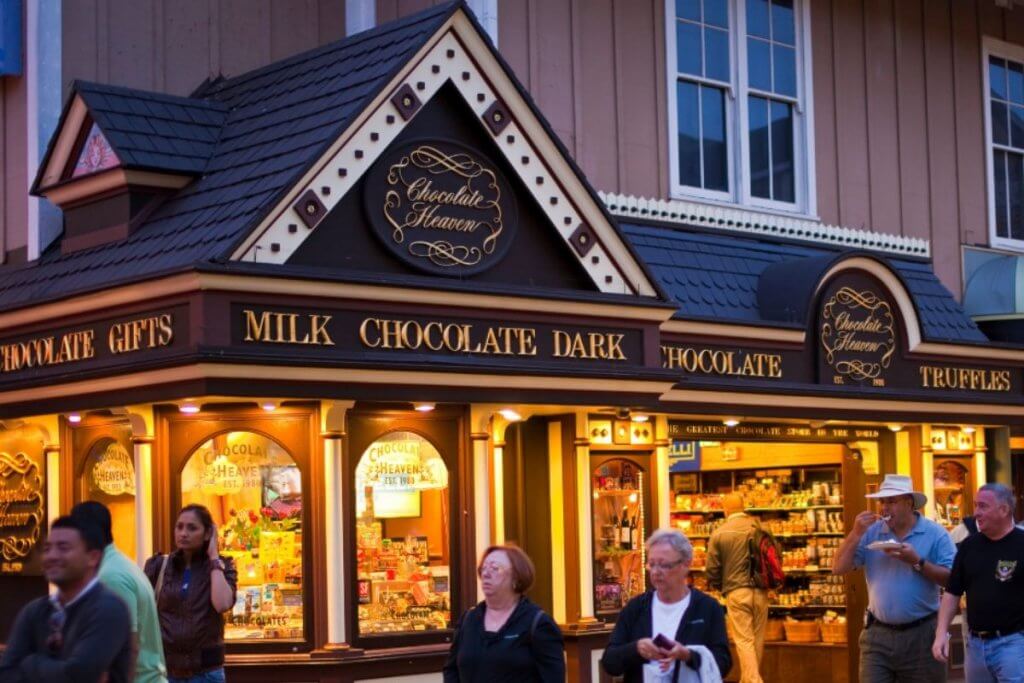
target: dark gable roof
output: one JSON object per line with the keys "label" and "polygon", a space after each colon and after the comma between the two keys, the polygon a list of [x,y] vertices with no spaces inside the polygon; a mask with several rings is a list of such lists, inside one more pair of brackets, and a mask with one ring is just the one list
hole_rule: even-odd
{"label": "dark gable roof", "polygon": [[[212,152],[202,166],[203,175],[155,211],[145,224],[124,241],[62,255],[55,245],[36,262],[24,266],[0,268],[0,311],[171,272],[222,259],[227,252],[326,149],[391,78],[460,5],[450,2],[239,76],[209,83],[190,98],[178,98],[112,87],[80,84],[105,120],[104,132],[119,155],[124,151],[142,166],[149,161],[165,163],[172,147],[176,163],[189,164],[187,151],[196,152],[196,138],[205,134],[206,122],[184,127],[182,117],[223,112],[223,126],[206,144],[212,144]],[[147,138],[141,131],[144,120],[155,132]],[[191,109],[182,103],[194,99]]]}
{"label": "dark gable roof", "polygon": [[202,173],[213,153],[228,113],[228,107],[218,102],[139,91],[125,88],[78,81],[74,84],[73,93],[81,96],[93,121],[104,135],[125,168],[178,172],[198,175]]}
{"label": "dark gable roof", "polygon": [[[750,324],[779,324],[762,317],[758,302],[758,284],[761,273],[771,265],[787,261],[836,257],[842,250],[819,246],[771,242],[723,234],[719,235],[648,224],[619,224],[664,289],[681,308],[675,317],[685,319],[702,319]],[[924,338],[929,341],[960,342],[985,342],[989,341],[935,275],[927,262],[876,257],[891,267],[904,282],[916,305]],[[786,326],[804,327],[801,323]]]}

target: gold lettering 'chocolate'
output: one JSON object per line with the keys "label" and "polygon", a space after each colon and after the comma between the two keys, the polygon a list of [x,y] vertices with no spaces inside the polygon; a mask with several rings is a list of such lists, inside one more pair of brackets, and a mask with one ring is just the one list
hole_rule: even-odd
{"label": "gold lettering 'chocolate'", "polygon": [[782,377],[782,356],[777,354],[693,347],[679,347],[662,345],[661,349],[662,355],[662,366],[667,369],[681,369],[688,373],[727,376],[753,377],[778,379]]}
{"label": "gold lettering 'chocolate'", "polygon": [[998,370],[943,366],[922,365],[919,369],[921,388],[930,389],[993,392],[1009,392],[1012,388],[1012,382],[1010,370],[1004,369]]}
{"label": "gold lettering 'chocolate'", "polygon": [[88,329],[69,332],[59,335],[53,335],[0,345],[0,371],[7,373],[27,369],[45,367],[88,359],[95,357],[94,330]]}
{"label": "gold lettering 'chocolate'", "polygon": [[254,310],[244,309],[243,313],[245,318],[245,332],[244,341],[251,342],[332,346],[334,342],[327,330],[327,324],[331,321],[332,315],[290,313],[265,311],[257,314]]}
{"label": "gold lettering 'chocolate'", "polygon": [[413,320],[397,320],[374,318],[363,319],[359,329],[359,336],[363,345],[369,348],[387,350],[423,350],[490,355],[521,356],[537,356],[536,329],[519,327],[490,326],[482,330],[473,324],[461,323],[445,323],[434,321],[423,323]]}

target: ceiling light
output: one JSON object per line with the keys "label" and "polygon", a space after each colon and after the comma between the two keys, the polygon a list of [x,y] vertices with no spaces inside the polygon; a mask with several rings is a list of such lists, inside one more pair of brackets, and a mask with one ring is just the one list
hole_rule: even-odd
{"label": "ceiling light", "polygon": [[631,418],[633,422],[640,423],[644,423],[649,422],[650,416],[645,414],[634,414]]}
{"label": "ceiling light", "polygon": [[975,427],[971,426],[965,426],[961,429],[964,433],[971,434],[975,433],[976,429]]}
{"label": "ceiling light", "polygon": [[888,429],[894,432],[898,432],[902,430],[903,426],[899,424],[888,424]]}
{"label": "ceiling light", "polygon": [[740,424],[740,420],[735,418],[728,418],[723,420],[723,424],[728,427],[734,427]]}
{"label": "ceiling light", "polygon": [[424,413],[433,411],[436,407],[435,403],[431,402],[418,402],[413,404],[414,410],[420,412]]}
{"label": "ceiling light", "polygon": [[505,408],[498,411],[501,416],[510,422],[516,422],[522,420],[522,416],[515,410],[509,408]]}
{"label": "ceiling light", "polygon": [[266,401],[261,404],[262,409],[268,412],[274,411],[278,406],[276,402],[270,401]]}
{"label": "ceiling light", "polygon": [[194,414],[199,413],[200,409],[199,405],[194,402],[187,401],[179,405],[179,412],[186,414]]}
{"label": "ceiling light", "polygon": [[82,419],[82,414],[75,412],[67,414],[67,420],[72,423],[80,423]]}

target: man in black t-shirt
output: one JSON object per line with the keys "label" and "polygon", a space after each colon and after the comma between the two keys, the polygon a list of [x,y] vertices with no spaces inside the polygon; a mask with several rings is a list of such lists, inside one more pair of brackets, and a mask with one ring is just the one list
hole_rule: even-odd
{"label": "man in black t-shirt", "polygon": [[979,533],[969,536],[960,545],[941,604],[933,647],[933,656],[944,662],[948,655],[948,628],[959,606],[960,597],[966,593],[969,630],[966,655],[965,672],[968,683],[982,683],[990,681],[1001,683],[1024,680],[1024,530],[1015,527],[1012,516],[1015,505],[1013,490],[1003,484],[986,484],[979,489],[975,499],[975,516]]}

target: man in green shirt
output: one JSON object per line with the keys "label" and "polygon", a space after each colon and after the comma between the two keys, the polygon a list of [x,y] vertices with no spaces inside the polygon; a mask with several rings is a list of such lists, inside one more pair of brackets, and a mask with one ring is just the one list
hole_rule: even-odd
{"label": "man in green shirt", "polygon": [[71,516],[84,519],[97,526],[103,531],[105,546],[98,576],[102,584],[115,593],[124,601],[130,611],[133,649],[136,655],[134,683],[167,683],[165,663],[157,609],[152,588],[149,581],[140,568],[114,545],[112,534],[112,520],[108,508],[99,502],[87,501],[72,507]]}

